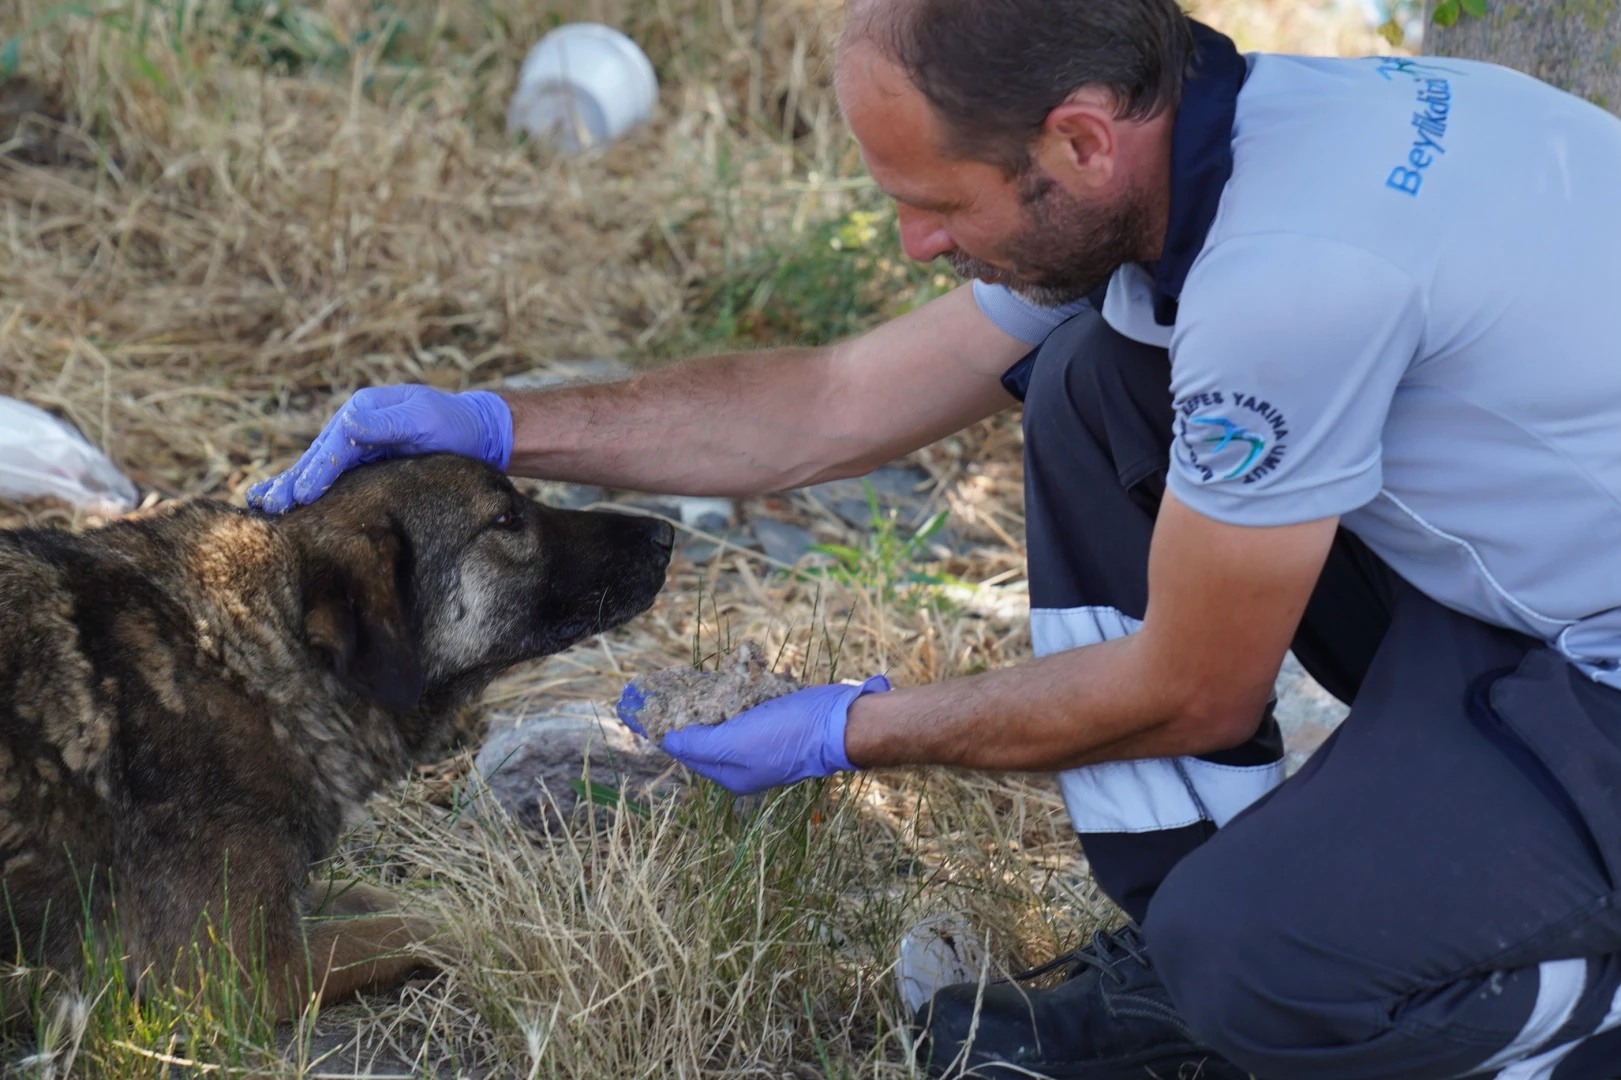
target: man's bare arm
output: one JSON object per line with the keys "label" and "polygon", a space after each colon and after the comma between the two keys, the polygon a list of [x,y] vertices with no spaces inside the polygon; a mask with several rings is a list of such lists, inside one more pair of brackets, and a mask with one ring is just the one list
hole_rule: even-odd
{"label": "man's bare arm", "polygon": [[858,699],[851,708],[844,741],[849,759],[857,765],[944,764],[984,769],[1055,770],[1106,761],[1207,753],[1241,744],[1255,732],[1280,665],[1333,542],[1337,518],[1271,529],[1225,525],[1193,512],[1167,493],[1155,529],[1149,565],[1149,603],[1141,631],[1126,637],[1053,655],[1016,668]]}
{"label": "man's bare arm", "polygon": [[515,474],[684,494],[744,495],[784,489],[863,472],[1013,404],[998,377],[1030,348],[1002,332],[981,313],[965,286],[873,331],[835,346],[722,355],[684,362],[621,382],[505,395],[513,413],[513,451],[509,470]]}

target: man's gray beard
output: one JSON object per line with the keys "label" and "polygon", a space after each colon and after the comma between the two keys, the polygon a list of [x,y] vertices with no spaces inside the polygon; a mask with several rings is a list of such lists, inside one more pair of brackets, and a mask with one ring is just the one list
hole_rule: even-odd
{"label": "man's gray beard", "polygon": [[1147,218],[1143,199],[1136,193],[1127,193],[1118,205],[1101,210],[1085,206],[1045,175],[1038,174],[1022,179],[1020,197],[1026,224],[1005,248],[1011,268],[1002,269],[957,250],[945,257],[961,279],[977,279],[1005,286],[1029,302],[1044,307],[1061,307],[1087,296],[1105,284],[1116,269],[1137,259]]}
{"label": "man's gray beard", "polygon": [[[1060,308],[1092,293],[1097,286],[1088,288],[1065,284],[1061,285],[1024,281],[1006,271],[957,251],[946,256],[947,261],[960,280],[967,281],[976,279],[1003,286],[1035,306],[1047,308]],[[1107,283],[1108,274],[1098,284]]]}

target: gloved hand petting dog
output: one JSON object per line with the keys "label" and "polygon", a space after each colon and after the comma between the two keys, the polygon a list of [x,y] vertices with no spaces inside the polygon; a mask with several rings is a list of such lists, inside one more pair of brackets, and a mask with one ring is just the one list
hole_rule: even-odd
{"label": "gloved hand petting dog", "polygon": [[395,457],[445,452],[471,457],[505,472],[510,460],[513,438],[511,409],[499,395],[484,390],[449,394],[420,384],[364,388],[356,392],[332,417],[312,444],[290,469],[249,489],[246,497],[249,504],[268,513],[279,514],[314,501],[327,491],[342,473],[360,464]]}

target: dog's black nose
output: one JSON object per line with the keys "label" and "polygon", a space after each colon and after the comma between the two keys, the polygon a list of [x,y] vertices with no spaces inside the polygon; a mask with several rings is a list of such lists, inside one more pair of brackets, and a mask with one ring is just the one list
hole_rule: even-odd
{"label": "dog's black nose", "polygon": [[654,545],[663,552],[667,554],[673,549],[674,539],[674,530],[670,523],[661,520],[653,519],[653,527],[651,531],[651,539]]}

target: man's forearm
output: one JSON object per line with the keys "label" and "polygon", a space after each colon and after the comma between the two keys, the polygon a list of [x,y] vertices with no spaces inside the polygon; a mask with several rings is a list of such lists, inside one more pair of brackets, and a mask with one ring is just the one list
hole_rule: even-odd
{"label": "man's forearm", "polygon": [[990,769],[1055,770],[1108,761],[1207,753],[1243,744],[1257,728],[1280,667],[1335,537],[1337,517],[1272,528],[1233,526],[1196,514],[1168,491],[1157,516],[1149,563],[1147,608],[1141,629],[1124,637],[1054,654],[1017,667],[938,684],[860,698],[850,710],[845,736],[848,759],[860,766],[933,763]]}
{"label": "man's forearm", "polygon": [[1267,687],[1259,686],[1247,694],[1205,700],[1176,681],[1156,677],[1148,668],[1139,634],[1060,653],[1008,669],[862,698],[851,707],[845,738],[849,760],[861,767],[933,764],[992,770],[1052,771],[1108,761],[1207,753],[1240,744],[1252,734],[1267,700]]}
{"label": "man's forearm", "polygon": [[819,349],[780,349],[692,360],[619,383],[506,396],[515,421],[511,471],[523,475],[681,494],[747,495],[861,473],[947,435],[1012,403],[998,377],[1029,348],[1001,331],[980,313],[966,286],[844,343]]}
{"label": "man's forearm", "polygon": [[785,349],[696,359],[616,383],[504,395],[512,410],[514,443],[509,471],[519,475],[683,494],[741,495],[786,488],[812,481],[838,456],[835,448],[839,434],[821,397],[828,392],[831,350]]}
{"label": "man's forearm", "polygon": [[691,361],[613,384],[577,386],[536,393],[446,392],[419,385],[363,388],[346,401],[295,465],[248,492],[252,505],[279,514],[320,497],[344,471],[370,460],[427,453],[459,453],[525,476],[690,495],[750,495],[862,473],[950,434],[1013,403],[1000,377],[1029,347],[983,316],[966,285],[844,343],[824,348],[766,350]]}

